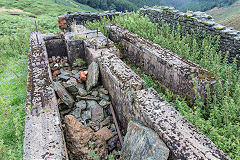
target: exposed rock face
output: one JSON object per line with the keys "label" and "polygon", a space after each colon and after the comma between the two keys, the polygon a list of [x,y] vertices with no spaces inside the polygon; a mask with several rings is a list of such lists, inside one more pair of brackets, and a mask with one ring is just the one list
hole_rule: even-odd
{"label": "exposed rock face", "polygon": [[156,133],[152,130],[146,127],[139,123],[130,121],[128,125],[128,131],[125,137],[123,146],[122,147],[121,156],[120,160],[168,160],[169,150],[162,140],[159,137],[157,133]]}
{"label": "exposed rock face", "polygon": [[64,87],[58,82],[53,82],[54,86],[54,90],[56,91],[58,95],[64,103],[70,107],[70,108],[72,107],[74,103],[74,99],[72,97]]}
{"label": "exposed rock face", "polygon": [[[107,146],[106,142],[102,136],[100,135],[95,134],[93,130],[90,128],[83,125],[79,122],[75,120],[74,116],[70,115],[66,115],[64,120],[66,125],[66,136],[68,147],[72,154],[79,160],[92,160],[89,153],[94,153],[101,159],[106,159],[107,157]],[[93,146],[90,146],[89,142],[91,142]]]}
{"label": "exposed rock face", "polygon": [[92,62],[89,66],[88,71],[87,79],[86,83],[87,91],[89,91],[94,87],[97,85],[99,76],[99,67],[97,63],[96,62]]}

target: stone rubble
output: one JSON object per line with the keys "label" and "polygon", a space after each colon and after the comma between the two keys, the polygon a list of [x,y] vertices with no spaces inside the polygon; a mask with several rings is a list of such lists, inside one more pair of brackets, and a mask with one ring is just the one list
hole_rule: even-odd
{"label": "stone rubble", "polygon": [[87,69],[85,62],[81,59],[78,59],[71,64],[73,65],[68,64],[67,57],[56,57],[52,56],[49,60],[52,72],[54,89],[59,97],[59,108],[66,139],[70,159],[92,159],[91,154],[94,153],[101,159],[107,159],[109,154],[113,154],[115,159],[119,158],[121,147],[109,106],[111,103],[108,91],[103,87],[99,81],[99,68],[97,62],[92,62]]}

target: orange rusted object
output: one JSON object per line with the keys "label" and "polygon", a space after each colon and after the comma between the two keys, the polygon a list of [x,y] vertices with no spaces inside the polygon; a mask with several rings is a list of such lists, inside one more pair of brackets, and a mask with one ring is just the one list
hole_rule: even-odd
{"label": "orange rusted object", "polygon": [[80,72],[80,79],[84,81],[86,81],[86,79],[87,71],[83,71],[85,72]]}
{"label": "orange rusted object", "polygon": [[53,77],[55,77],[55,79],[60,72],[60,70],[55,70],[53,73]]}
{"label": "orange rusted object", "polygon": [[59,28],[62,30],[67,29],[67,23],[66,25],[67,21],[66,21],[64,16],[59,16],[58,18]]}

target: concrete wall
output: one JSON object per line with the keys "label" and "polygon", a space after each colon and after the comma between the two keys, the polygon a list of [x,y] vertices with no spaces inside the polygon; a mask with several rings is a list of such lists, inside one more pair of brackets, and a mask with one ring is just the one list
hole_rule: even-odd
{"label": "concrete wall", "polygon": [[213,88],[213,84],[215,83],[215,79],[213,74],[198,65],[191,62],[164,48],[145,39],[127,30],[115,25],[109,25],[105,27],[109,30],[109,38],[113,41],[119,44],[120,47],[127,59],[134,65],[140,68],[149,74],[153,73],[160,82],[171,91],[176,94],[178,94],[189,97],[193,99],[195,98],[194,87],[193,82],[193,78],[197,81],[197,89],[200,94],[204,100],[206,96],[206,84],[209,84],[210,88]]}
{"label": "concrete wall", "polygon": [[186,31],[191,32],[191,30],[194,30],[197,34],[199,30],[201,34],[202,33],[205,32],[213,36],[220,36],[220,44],[219,46],[221,51],[226,52],[224,51],[229,51],[230,55],[229,60],[233,61],[235,57],[236,57],[238,61],[238,65],[240,65],[240,32],[231,28],[227,27],[221,25],[216,23],[212,18],[212,17],[203,12],[188,12],[186,13],[180,12],[171,7],[162,7],[158,8],[143,8],[140,10],[140,14],[148,16],[152,22],[155,22],[160,24],[161,26],[162,22],[169,24],[170,27],[174,27],[178,24],[179,24],[184,27]]}

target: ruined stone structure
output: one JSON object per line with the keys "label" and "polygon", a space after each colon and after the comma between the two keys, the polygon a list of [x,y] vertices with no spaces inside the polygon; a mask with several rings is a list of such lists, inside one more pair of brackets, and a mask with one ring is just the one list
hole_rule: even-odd
{"label": "ruined stone structure", "polygon": [[201,33],[205,32],[213,36],[220,36],[220,45],[219,43],[220,50],[224,52],[229,51],[230,55],[229,60],[231,63],[234,59],[236,57],[238,61],[238,65],[240,65],[240,32],[229,27],[226,27],[216,23],[211,16],[210,16],[203,12],[190,12],[184,13],[174,9],[175,8],[169,7],[160,7],[158,8],[143,8],[140,10],[140,14],[145,15],[149,17],[151,21],[159,24],[162,25],[162,22],[166,23],[171,27],[176,27],[178,24],[186,29],[186,31],[190,32],[191,34],[192,29],[196,33]]}
{"label": "ruined stone structure", "polygon": [[68,12],[68,13],[58,17],[59,27],[66,30],[71,31],[71,24],[74,22],[76,22],[77,25],[83,25],[87,22],[85,21],[101,20],[102,17],[106,17],[110,19],[112,19],[112,17],[120,14],[120,12],[113,12],[107,11],[103,13],[99,13],[83,12]]}
{"label": "ruined stone structure", "polygon": [[[199,131],[189,122],[182,116],[178,112],[172,105],[162,99],[154,89],[150,88],[146,89],[144,81],[119,58],[122,56],[119,51],[114,45],[114,43],[97,31],[92,31],[88,30],[82,26],[72,26],[72,31],[64,34],[43,34],[39,32],[32,32],[30,39],[30,45],[28,66],[29,66],[28,72],[27,115],[25,128],[24,151],[23,159],[68,159],[66,150],[65,141],[63,135],[55,94],[52,88],[52,78],[49,68],[48,55],[60,55],[67,56],[70,63],[77,58],[82,58],[90,64],[92,62],[97,62],[100,70],[100,77],[104,86],[108,91],[120,126],[126,131],[130,120],[139,121],[152,131],[156,133],[169,149],[171,159],[231,159],[216,146],[216,145]],[[163,54],[162,57],[166,56],[175,58],[173,54]],[[187,64],[185,60],[182,60],[182,63]],[[181,63],[181,58],[177,60]],[[136,46],[136,50],[140,50]],[[174,78],[172,83],[175,83]],[[135,53],[134,49],[131,50]]]}
{"label": "ruined stone structure", "polygon": [[195,95],[194,89],[193,80],[195,80],[197,84],[197,91],[201,96],[204,101],[206,95],[207,87],[207,83],[212,90],[212,88],[216,81],[213,74],[196,64],[187,60],[168,50],[163,48],[159,45],[155,44],[150,41],[143,38],[131,32],[116,25],[109,25],[105,27],[108,31],[110,39],[114,42],[118,44],[122,51],[126,59],[127,59],[134,65],[141,68],[144,71],[149,74],[154,74],[159,81],[163,85],[173,92],[173,93],[189,97],[189,98],[194,99]]}

